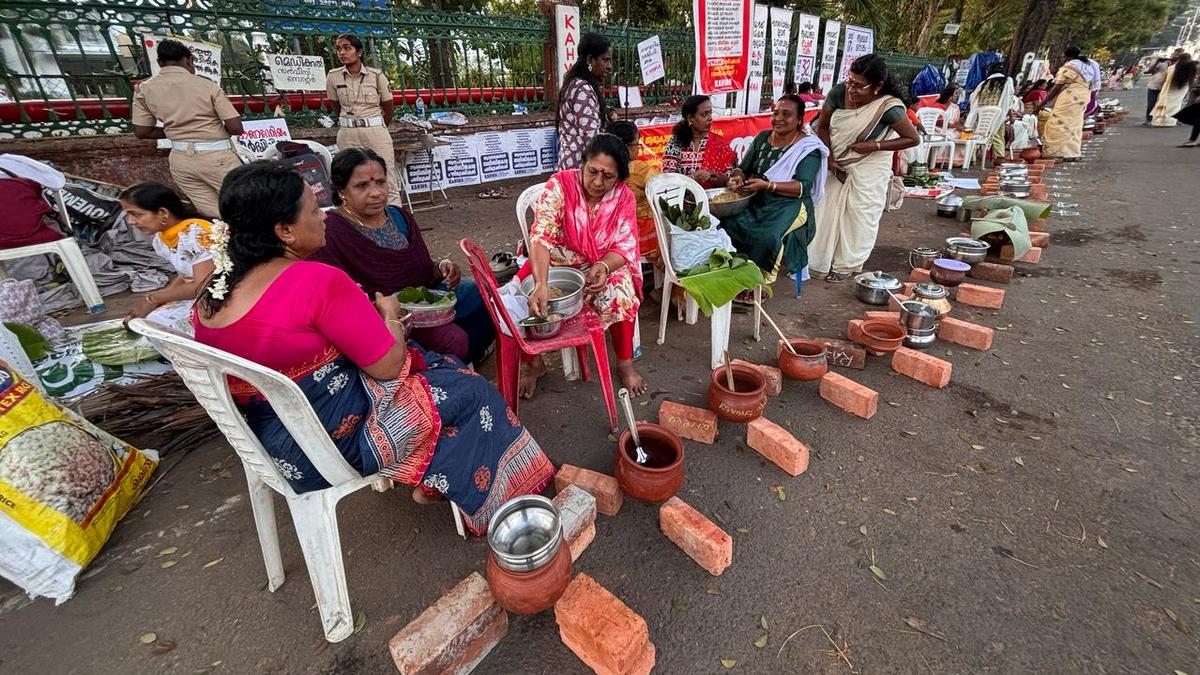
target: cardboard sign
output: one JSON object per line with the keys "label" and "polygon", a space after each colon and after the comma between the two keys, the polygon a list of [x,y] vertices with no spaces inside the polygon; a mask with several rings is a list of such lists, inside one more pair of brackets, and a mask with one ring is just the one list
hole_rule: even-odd
{"label": "cardboard sign", "polygon": [[772,69],[772,100],[777,100],[783,95],[786,81],[792,17],[793,11],[772,6],[770,10]]}
{"label": "cardboard sign", "polygon": [[558,71],[558,82],[560,87],[567,71],[578,61],[578,48],[580,37],[580,12],[578,6],[572,6],[557,4],[554,9],[556,52]]}
{"label": "cardboard sign", "polygon": [[748,71],[750,30],[752,3],[747,0],[693,0],[693,12],[697,50],[697,85],[699,93],[708,94],[735,92],[744,88]]}
{"label": "cardboard sign", "polygon": [[221,46],[211,43],[196,41],[172,35],[166,37],[154,35],[146,35],[141,39],[146,50],[152,76],[158,74],[160,70],[157,53],[158,43],[165,39],[170,39],[181,43],[192,51],[195,70],[195,74],[207,78],[219,85],[221,81]]}
{"label": "cardboard sign", "polygon": [[754,115],[761,113],[762,92],[769,21],[769,9],[766,5],[755,4],[750,39],[750,61],[748,71],[746,87],[738,93],[737,110],[745,114]]}
{"label": "cardboard sign", "polygon": [[278,91],[324,91],[326,74],[324,61],[321,57],[307,55],[267,54],[266,58],[273,84]]}
{"label": "cardboard sign", "polygon": [[815,82],[816,78],[815,66],[818,46],[817,42],[819,33],[819,17],[801,13],[799,19],[797,46],[797,58],[793,74],[793,81],[797,83],[810,82]]}
{"label": "cardboard sign", "polygon": [[260,120],[243,120],[243,133],[236,137],[236,143],[250,152],[257,158],[261,158],[279,142],[292,140],[286,120],[282,118],[273,118]]}
{"label": "cardboard sign", "polygon": [[841,25],[840,21],[826,20],[824,38],[821,56],[821,64],[819,78],[819,83],[822,93],[827,95],[834,84]]}
{"label": "cardboard sign", "polygon": [[848,75],[851,64],[861,56],[873,52],[873,42],[874,34],[872,29],[853,25],[846,25],[841,68],[838,81],[844,81]]}
{"label": "cardboard sign", "polygon": [[650,84],[665,76],[665,69],[659,37],[655,35],[638,43],[637,47],[643,84]]}

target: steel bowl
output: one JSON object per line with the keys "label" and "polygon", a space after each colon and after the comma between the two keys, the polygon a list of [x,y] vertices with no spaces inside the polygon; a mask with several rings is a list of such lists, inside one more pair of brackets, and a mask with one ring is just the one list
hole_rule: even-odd
{"label": "steel bowl", "polygon": [[1028,198],[1032,190],[1032,184],[1028,181],[1015,181],[1001,181],[998,188],[998,193],[1002,195],[1020,199]]}
{"label": "steel bowl", "polygon": [[[562,296],[548,300],[547,309],[548,314],[558,314],[565,320],[577,315],[583,308],[583,289],[585,285],[584,273],[574,268],[568,267],[551,267],[548,272],[547,282],[550,288],[557,288],[563,292]],[[527,297],[532,292],[535,281],[531,275],[522,281],[520,287],[521,293]]]}
{"label": "steel bowl", "polygon": [[719,219],[731,217],[740,213],[748,207],[752,194],[746,194],[734,200],[719,202],[714,202],[713,199],[717,196],[726,192],[727,190],[723,188],[718,188],[706,190],[709,203],[709,212],[714,216]]}
{"label": "steel bowl", "polygon": [[945,240],[944,257],[964,262],[972,265],[984,261],[990,246],[982,241],[968,237],[951,237]]}
{"label": "steel bowl", "polygon": [[[456,317],[456,309],[457,295],[454,300],[449,306],[439,307],[413,303],[399,303],[401,308],[410,315],[409,328],[425,328],[441,326],[452,322]],[[432,293],[439,296],[447,296],[452,292],[435,289],[431,289]]]}
{"label": "steel bowl", "polygon": [[553,337],[560,333],[563,327],[565,320],[561,316],[552,314],[551,316],[544,319],[539,317],[529,317],[521,321],[519,325],[523,330],[526,338],[532,340],[539,340]]}
{"label": "steel bowl", "polygon": [[539,495],[525,495],[514,498],[503,504],[491,518],[488,525],[488,544],[499,566],[512,572],[529,572],[537,570],[553,559],[562,543],[562,529],[559,515],[552,501]]}
{"label": "steel bowl", "polygon": [[879,271],[862,273],[854,277],[855,285],[855,296],[864,303],[873,305],[884,306],[888,304],[891,294],[900,290],[903,284],[897,277]]}
{"label": "steel bowl", "polygon": [[964,204],[964,200],[961,196],[953,194],[949,194],[937,200],[937,215],[941,217],[955,218]]}

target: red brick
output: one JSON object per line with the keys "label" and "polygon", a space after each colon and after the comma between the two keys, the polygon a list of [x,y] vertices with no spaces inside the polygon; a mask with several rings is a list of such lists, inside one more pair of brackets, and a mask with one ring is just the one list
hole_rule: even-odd
{"label": "red brick", "polygon": [[1094,135],[1094,132],[1090,130],[1086,130],[1082,132],[1082,140],[1087,141],[1092,139]]}
{"label": "red brick", "polygon": [[922,352],[904,347],[893,353],[892,362],[893,370],[935,388],[943,388],[951,381],[952,364],[944,360]]}
{"label": "red brick", "polygon": [[734,359],[731,363],[750,367],[756,369],[763,377],[766,383],[766,392],[768,396],[776,396],[782,391],[782,375],[781,371],[778,367],[761,364],[752,363],[739,359]]}
{"label": "red brick", "polygon": [[850,413],[869,420],[876,412],[878,397],[878,393],[835,372],[827,372],[820,381],[820,396],[840,408]]}
{"label": "red brick", "polygon": [[860,343],[863,341],[863,335],[861,330],[862,320],[852,319],[847,322],[847,327],[846,334],[849,340],[853,342]]}
{"label": "red brick", "polygon": [[1046,227],[1047,227],[1045,219],[1038,219],[1033,221],[1028,224],[1028,228],[1030,233],[1039,232],[1047,232]]}
{"label": "red brick", "polygon": [[965,283],[958,286],[955,290],[955,300],[961,303],[974,306],[995,309],[1002,308],[1005,294],[1005,290]]}
{"label": "red brick", "polygon": [[661,506],[659,517],[660,527],[666,536],[702,567],[714,576],[719,575],[732,563],[732,539],[729,535],[685,502],[675,496]]}
{"label": "red brick", "polygon": [[638,658],[627,672],[630,675],[649,675],[655,665],[656,653],[655,645],[651,642],[647,641],[646,645]]}
{"label": "red brick", "polygon": [[864,320],[887,320],[899,322],[900,315],[898,311],[868,311],[864,313]]}
{"label": "red brick", "polygon": [[985,262],[981,262],[975,264],[969,273],[971,277],[995,283],[1001,283],[1006,284],[1010,283],[1014,273],[1014,268],[1009,265],[998,264]]}
{"label": "red brick", "polygon": [[900,309],[900,303],[908,300],[910,296],[898,293],[894,293],[889,297],[888,306],[889,309],[898,313]]}
{"label": "red brick", "polygon": [[1050,158],[1036,159],[1035,162],[1036,164],[1043,165],[1047,167],[1052,167],[1056,164],[1057,160]]}
{"label": "red brick", "polygon": [[594,496],[575,485],[569,485],[552,500],[559,513],[564,536],[570,549],[573,561],[577,559],[590,544],[595,537],[596,501]]}
{"label": "red brick", "polygon": [[909,281],[911,282],[903,282],[902,287],[900,293],[906,295],[911,295],[916,282]]}
{"label": "red brick", "polygon": [[1049,246],[1050,240],[1050,234],[1045,232],[1037,232],[1031,231],[1029,234],[1030,240],[1033,247],[1042,248]]}
{"label": "red brick", "polygon": [[911,282],[916,283],[927,282],[931,281],[930,271],[922,268],[915,268],[911,270],[909,278]]}
{"label": "red brick", "polygon": [[615,478],[605,474],[563,463],[555,477],[555,486],[557,491],[561,493],[570,485],[575,485],[591,494],[596,500],[596,507],[599,512],[607,516],[615,516],[623,504],[623,494]]}
{"label": "red brick", "polygon": [[507,633],[508,627],[507,615],[495,601],[484,578],[478,572],[473,572],[389,640],[389,650],[399,672],[405,674],[468,673],[475,668]]}
{"label": "red brick", "polygon": [[555,616],[562,642],[582,661],[596,673],[603,675],[626,675],[647,673],[647,645],[651,645],[648,665],[652,668],[654,656],[645,621],[618,598],[586,574],[580,573],[571,582],[555,606]]}
{"label": "red brick", "polygon": [[1019,262],[1035,264],[1041,262],[1042,253],[1042,249],[1037,247],[1032,247],[1026,252],[1027,253],[1016,261]]}
{"label": "red brick", "polygon": [[938,337],[949,342],[979,350],[986,350],[991,348],[994,333],[993,329],[946,316],[939,321]]}
{"label": "red brick", "polygon": [[683,438],[708,444],[712,444],[718,436],[718,424],[716,414],[710,410],[685,405],[664,399],[658,411],[658,423]]}
{"label": "red brick", "polygon": [[863,370],[866,364],[866,351],[860,346],[847,341],[829,338],[816,338],[827,347],[827,361],[830,366],[845,367]]}
{"label": "red brick", "polygon": [[1036,185],[1031,185],[1029,197],[1031,200],[1038,201],[1047,201],[1048,197],[1048,193],[1047,188],[1043,185],[1038,184]]}
{"label": "red brick", "polygon": [[791,475],[796,476],[806,471],[809,461],[809,449],[784,428],[764,418],[760,417],[748,423],[746,441],[747,445]]}

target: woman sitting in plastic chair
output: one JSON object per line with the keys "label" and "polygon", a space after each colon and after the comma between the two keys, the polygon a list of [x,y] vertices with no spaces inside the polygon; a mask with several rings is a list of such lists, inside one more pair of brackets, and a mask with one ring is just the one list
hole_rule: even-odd
{"label": "woman sitting in plastic chair", "polygon": [[[193,318],[196,340],[282,372],[299,385],[345,459],[365,476],[378,472],[399,483],[417,486],[412,495],[422,504],[442,495],[460,508],[471,531],[481,536],[496,508],[514,496],[540,492],[555,474],[552,464],[493,387],[457,359],[408,344],[399,306],[393,297],[375,294],[375,307],[344,271],[303,259],[325,244],[324,214],[300,175],[279,162],[258,162],[232,170],[224,180],[220,194],[220,210],[227,223],[213,223],[214,275],[201,295]],[[294,490],[301,493],[328,487],[265,400],[247,385],[234,381],[230,388],[248,423]]]}

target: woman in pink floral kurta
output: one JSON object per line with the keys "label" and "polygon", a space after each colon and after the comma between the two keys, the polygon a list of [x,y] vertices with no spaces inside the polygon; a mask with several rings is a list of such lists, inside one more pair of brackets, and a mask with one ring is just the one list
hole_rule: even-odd
{"label": "woman in pink floral kurta", "polygon": [[[633,338],[642,285],[636,227],[636,199],[627,184],[629,159],[625,144],[612,134],[598,134],[582,152],[583,168],[559,171],[549,179],[534,208],[534,219],[530,232],[530,260],[520,276],[532,275],[536,282],[529,299],[530,312],[544,317],[548,298],[547,272],[551,266],[571,266],[585,273],[585,293],[611,335],[619,373],[624,384],[635,396],[645,391],[645,382],[633,366]],[[545,368],[540,356],[529,361],[522,373],[520,391],[522,397],[529,398]]]}

